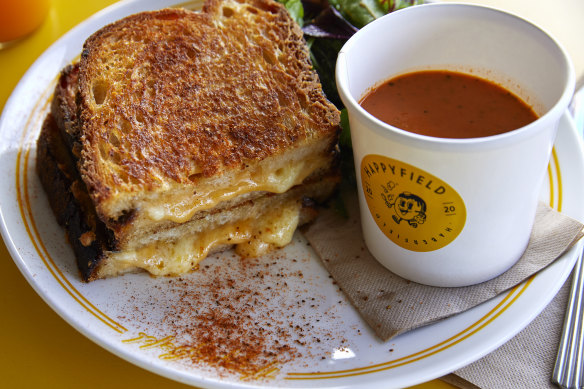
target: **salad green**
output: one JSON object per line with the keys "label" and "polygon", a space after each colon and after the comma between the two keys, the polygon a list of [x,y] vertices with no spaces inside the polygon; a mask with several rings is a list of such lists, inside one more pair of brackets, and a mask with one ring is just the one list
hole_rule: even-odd
{"label": "salad green", "polygon": [[421,2],[414,0],[330,0],[331,4],[346,18],[352,23],[359,28],[376,19],[390,12],[416,4]]}
{"label": "salad green", "polygon": [[346,41],[360,28],[374,20],[386,14],[403,8],[422,3],[422,0],[278,0],[285,5],[291,15],[302,27],[307,43],[310,47],[312,63],[320,78],[325,93],[331,102],[342,110],[343,106],[337,92],[335,78],[335,66],[338,53]]}
{"label": "salad green", "polygon": [[[324,92],[329,100],[341,111],[341,125],[342,131],[340,135],[339,144],[341,151],[340,167],[343,174],[343,182],[351,186],[356,184],[350,131],[347,111],[344,107],[336,88],[335,73],[336,61],[339,51],[347,40],[362,27],[385,14],[407,7],[423,3],[423,0],[277,0],[285,5],[291,16],[302,28],[306,42],[309,46],[312,64],[319,76]],[[343,202],[338,195],[333,201],[333,205],[341,214],[346,215]]]}

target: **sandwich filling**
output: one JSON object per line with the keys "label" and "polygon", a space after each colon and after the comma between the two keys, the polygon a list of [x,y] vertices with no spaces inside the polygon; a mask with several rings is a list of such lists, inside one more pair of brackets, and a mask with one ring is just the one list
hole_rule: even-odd
{"label": "sandwich filling", "polygon": [[283,203],[281,208],[270,209],[257,217],[231,222],[202,231],[197,234],[187,235],[163,245],[157,242],[132,250],[108,253],[110,259],[99,270],[101,276],[105,277],[139,269],[144,269],[154,275],[176,275],[184,273],[196,267],[199,262],[215,250],[222,247],[234,245],[236,253],[245,257],[254,257],[284,246],[290,243],[300,220],[301,205],[294,198]]}

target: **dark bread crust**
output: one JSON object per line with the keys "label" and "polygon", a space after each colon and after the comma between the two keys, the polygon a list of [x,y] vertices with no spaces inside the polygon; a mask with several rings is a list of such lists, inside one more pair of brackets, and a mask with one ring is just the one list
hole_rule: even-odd
{"label": "dark bread crust", "polygon": [[37,158],[36,169],[42,185],[47,194],[50,205],[59,225],[64,228],[69,242],[73,249],[81,276],[84,281],[89,281],[96,278],[96,271],[104,256],[105,246],[110,241],[103,225],[93,216],[81,207],[81,203],[74,194],[73,187],[82,183],[76,178],[76,173],[70,168],[73,166],[72,159],[65,150],[65,144],[55,119],[50,113],[44,121],[37,144]]}
{"label": "dark bread crust", "polygon": [[77,105],[76,100],[77,96],[79,69],[78,63],[68,65],[62,70],[56,86],[51,104],[51,112],[56,122],[58,128],[63,130],[62,134],[67,144],[71,150],[76,149],[78,153],[80,149],[79,138],[79,132],[77,116]]}
{"label": "dark bread crust", "polygon": [[172,9],[136,14],[104,27],[87,40],[82,53],[79,71],[80,138],[83,145],[80,163],[80,171],[102,218],[115,217],[103,203],[123,193],[131,195],[173,183],[196,186],[197,179],[221,174],[226,169],[243,169],[249,164],[323,138],[330,139],[329,153],[334,153],[338,133],[339,113],[323,94],[316,72],[312,68],[301,30],[281,4],[270,0],[253,0],[241,4],[237,1],[209,0],[201,13]]}

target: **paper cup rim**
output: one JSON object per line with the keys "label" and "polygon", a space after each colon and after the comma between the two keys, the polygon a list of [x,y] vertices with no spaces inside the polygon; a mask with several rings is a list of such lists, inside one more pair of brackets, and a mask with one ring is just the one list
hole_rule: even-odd
{"label": "paper cup rim", "polygon": [[[499,144],[521,139],[527,136],[531,136],[536,126],[544,130],[546,126],[540,126],[542,121],[558,121],[568,106],[575,91],[576,76],[572,61],[562,44],[549,33],[534,23],[526,19],[509,12],[496,8],[482,5],[462,3],[428,3],[405,8],[388,14],[369,23],[354,34],[343,46],[338,54],[335,71],[336,83],[339,94],[350,115],[358,115],[360,119],[371,122],[376,130],[384,135],[392,135],[400,137],[407,141],[445,146],[466,146],[470,145],[481,146]],[[531,123],[517,129],[494,135],[484,137],[464,138],[443,138],[423,135],[407,131],[388,124],[377,118],[362,108],[358,101],[350,92],[346,66],[346,54],[362,37],[379,24],[386,23],[393,18],[397,18],[409,13],[424,11],[430,8],[458,8],[479,9],[512,18],[536,30],[554,44],[561,55],[566,75],[565,87],[556,102],[543,114]]]}

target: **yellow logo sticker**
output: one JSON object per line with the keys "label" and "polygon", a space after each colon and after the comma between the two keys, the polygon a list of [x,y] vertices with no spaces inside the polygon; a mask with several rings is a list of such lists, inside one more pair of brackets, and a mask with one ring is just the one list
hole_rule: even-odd
{"label": "yellow logo sticker", "polygon": [[445,182],[429,173],[406,163],[379,155],[366,155],[361,162],[361,179],[366,201],[372,216],[383,233],[393,242],[401,247],[412,251],[421,252],[433,251],[444,247],[453,241],[463,229],[466,219],[466,207],[460,195]]}

